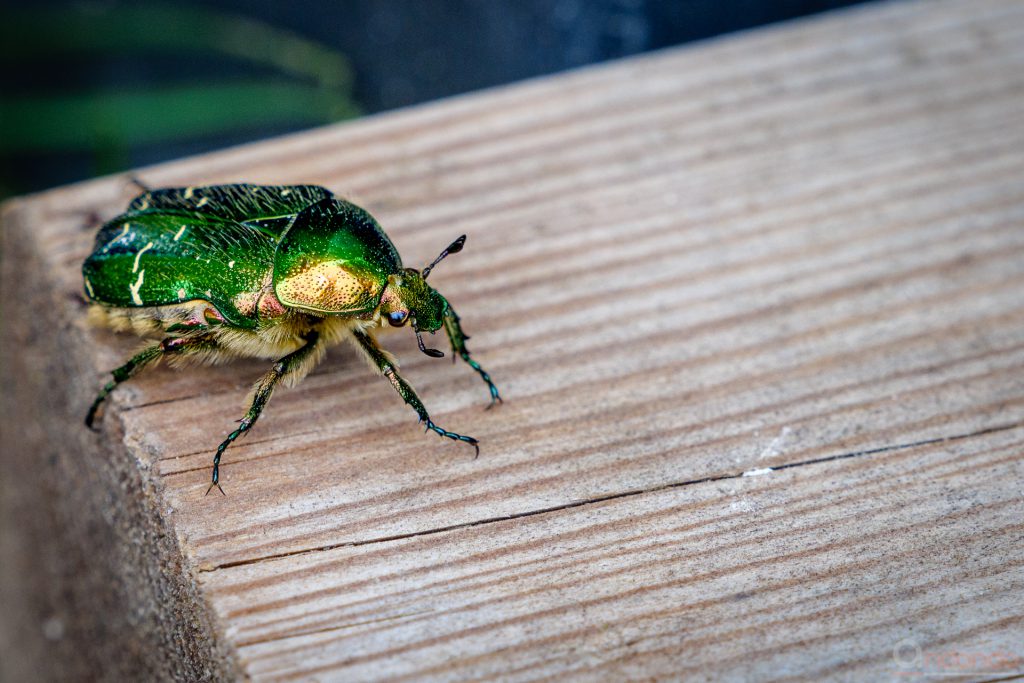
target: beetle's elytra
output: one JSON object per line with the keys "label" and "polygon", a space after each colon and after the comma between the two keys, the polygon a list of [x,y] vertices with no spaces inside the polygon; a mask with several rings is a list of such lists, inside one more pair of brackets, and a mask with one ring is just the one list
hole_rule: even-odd
{"label": "beetle's elytra", "polygon": [[294,385],[318,363],[329,345],[348,338],[389,381],[426,427],[440,435],[479,447],[476,439],[437,427],[410,385],[400,376],[395,359],[379,346],[374,333],[384,326],[412,326],[422,352],[437,358],[444,353],[424,346],[420,333],[445,329],[454,353],[468,363],[489,387],[491,405],[501,400],[495,384],[469,353],[458,316],[445,298],[425,282],[432,268],[447,255],[461,251],[466,236],[459,237],[422,271],[403,267],[399,253],[370,213],[318,186],[232,185],[147,190],[131,201],[127,211],[100,227],[92,252],[83,265],[84,288],[94,317],[117,329],[164,337],[112,371],[113,379],[105,385],[88,411],[85,423],[91,428],[99,406],[114,387],[160,359],[208,362],[242,356],[276,359],[273,366],[257,383],[251,405],[239,425],[215,450],[211,488],[219,485],[219,464],[226,447],[254,425],[279,381]]}

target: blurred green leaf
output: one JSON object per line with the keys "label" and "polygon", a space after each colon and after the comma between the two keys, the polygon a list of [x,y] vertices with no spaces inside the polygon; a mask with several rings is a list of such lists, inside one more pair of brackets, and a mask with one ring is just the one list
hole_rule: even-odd
{"label": "blurred green leaf", "polygon": [[353,80],[348,61],[335,50],[295,34],[243,16],[224,13],[197,5],[148,2],[135,4],[69,4],[42,10],[8,10],[0,27],[0,65],[15,66],[63,54],[190,54],[200,52],[216,53],[270,67],[293,76],[309,79],[329,88],[347,88]]}
{"label": "blurred green leaf", "polygon": [[[62,155],[85,153],[96,173],[112,173],[130,165],[139,147],[196,140],[214,140],[227,133],[235,143],[250,130],[253,134],[323,124],[360,114],[351,97],[352,73],[346,58],[336,50],[260,21],[198,5],[157,2],[128,3],[94,0],[6,10],[0,25],[0,66],[33,88],[23,93],[5,93],[0,100],[0,196],[33,187],[13,161],[16,157],[24,163],[46,156],[51,164]],[[181,61],[182,73],[133,91],[109,82],[109,76],[97,78],[96,91],[71,93],[46,90],[47,79],[34,77],[81,58],[141,61],[158,58]],[[235,81],[204,68],[204,64],[218,65],[217,56],[259,67],[254,74]],[[260,71],[274,75],[259,78]]]}
{"label": "blurred green leaf", "polygon": [[295,123],[315,124],[353,116],[358,113],[347,97],[340,97],[325,89],[287,82],[231,82],[229,83],[162,87],[148,91],[13,99],[0,102],[0,129],[7,131],[0,139],[0,153],[65,150],[94,150],[98,142],[134,146],[242,130],[268,124]]}

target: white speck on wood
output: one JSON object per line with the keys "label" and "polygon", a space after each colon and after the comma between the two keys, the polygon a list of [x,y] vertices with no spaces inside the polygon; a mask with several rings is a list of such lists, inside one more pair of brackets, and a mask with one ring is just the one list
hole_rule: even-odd
{"label": "white speck on wood", "polygon": [[761,459],[777,456],[782,454],[781,446],[787,439],[792,432],[791,427],[785,425],[767,447],[763,449],[759,457]]}
{"label": "white speck on wood", "polygon": [[765,468],[754,469],[743,472],[742,477],[751,477],[765,475],[771,473],[774,469],[769,467]]}

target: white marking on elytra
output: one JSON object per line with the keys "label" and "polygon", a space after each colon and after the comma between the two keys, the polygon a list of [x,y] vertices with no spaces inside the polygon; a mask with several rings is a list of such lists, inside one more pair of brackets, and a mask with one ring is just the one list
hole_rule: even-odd
{"label": "white marking on elytra", "polygon": [[90,298],[95,298],[94,290],[88,277],[84,277],[84,282],[85,286]]}
{"label": "white marking on elytra", "polygon": [[196,203],[196,207],[202,207],[206,205],[209,201],[209,198],[205,197],[203,197]]}
{"label": "white marking on elytra", "polygon": [[180,288],[177,293],[180,300],[185,298],[186,296],[186,292],[184,288]]}
{"label": "white marking on elytra", "polygon": [[190,186],[185,188],[184,197],[185,199],[189,199],[193,196],[195,188]]}
{"label": "white marking on elytra", "polygon": [[212,293],[210,289],[206,289],[205,293],[207,297],[211,297],[212,295]]}
{"label": "white marking on elytra", "polygon": [[132,273],[137,272],[139,267],[141,257],[144,252],[153,247],[153,242],[149,242],[136,254],[135,258]]}
{"label": "white marking on elytra", "polygon": [[144,198],[140,203],[138,208],[140,209],[138,210],[144,210],[148,208],[149,208],[149,202],[148,198]]}
{"label": "white marking on elytra", "polygon": [[103,250],[104,252],[108,252],[111,247],[115,243],[122,239],[128,232],[130,227],[130,223],[125,222],[122,227],[122,231],[105,246]]}
{"label": "white marking on elytra", "polygon": [[233,260],[229,261],[228,266],[233,269],[235,262],[236,261]]}
{"label": "white marking on elytra", "polygon": [[182,236],[186,230],[188,226],[183,224],[179,229],[174,236],[173,241],[177,242]]}
{"label": "white marking on elytra", "polygon": [[281,196],[284,197],[289,195],[292,191],[291,189],[286,189],[281,192]]}
{"label": "white marking on elytra", "polygon": [[144,278],[144,269],[139,272],[138,278],[134,285],[129,285],[132,299],[136,305],[141,305],[143,303],[139,294]]}

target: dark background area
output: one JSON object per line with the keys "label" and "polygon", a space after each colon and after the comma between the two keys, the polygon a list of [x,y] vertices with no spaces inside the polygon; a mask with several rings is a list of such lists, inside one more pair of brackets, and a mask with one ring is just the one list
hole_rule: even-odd
{"label": "dark background area", "polygon": [[478,0],[344,0],[335,2],[214,0],[201,2],[46,1],[0,6],[0,198],[323,124],[648,51],[848,5],[864,0],[524,0],[502,2]]}

